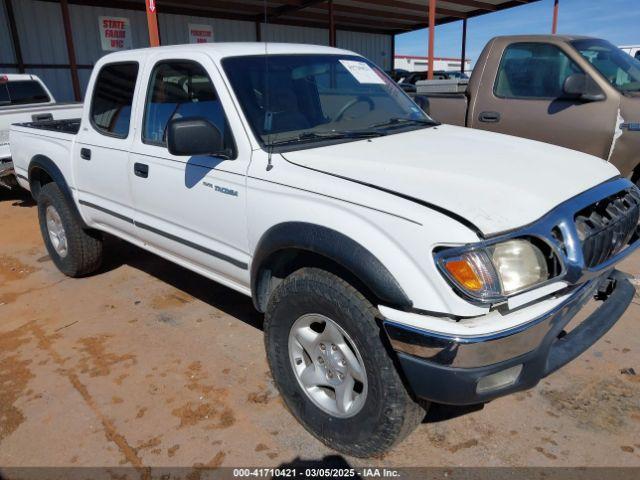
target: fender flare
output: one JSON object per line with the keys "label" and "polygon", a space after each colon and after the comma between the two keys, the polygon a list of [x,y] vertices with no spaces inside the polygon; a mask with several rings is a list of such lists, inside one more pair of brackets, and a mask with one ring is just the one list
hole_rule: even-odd
{"label": "fender flare", "polygon": [[257,245],[251,265],[251,289],[253,301],[257,309],[262,311],[260,298],[262,294],[260,283],[263,278],[262,273],[270,257],[280,251],[289,250],[300,250],[314,253],[327,258],[347,270],[366,286],[377,297],[386,304],[398,307],[411,308],[413,304],[396,279],[375,255],[351,238],[335,230],[315,224],[300,222],[287,222],[273,226],[263,234]]}
{"label": "fender flare", "polygon": [[40,187],[35,185],[34,170],[39,169],[45,172],[60,189],[68,203],[72,211],[85,229],[87,227],[78,209],[71,190],[63,174],[57,165],[49,158],[43,155],[35,155],[29,163],[28,172],[28,179],[33,197],[36,202]]}

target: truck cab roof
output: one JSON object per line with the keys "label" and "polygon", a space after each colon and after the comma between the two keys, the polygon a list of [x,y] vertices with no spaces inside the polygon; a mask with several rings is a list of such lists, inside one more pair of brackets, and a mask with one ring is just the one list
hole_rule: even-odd
{"label": "truck cab roof", "polygon": [[498,36],[493,39],[497,40],[513,42],[522,41],[547,41],[564,43],[562,42],[570,42],[575,40],[590,39],[595,39],[595,37],[580,35],[573,35],[569,34],[563,35],[539,34],[530,34],[526,35],[520,35]]}
{"label": "truck cab roof", "polygon": [[13,81],[36,80],[37,78],[35,75],[29,74],[4,73],[0,72],[0,84],[4,81],[9,81],[9,82]]}
{"label": "truck cab roof", "polygon": [[129,60],[132,56],[166,52],[171,52],[178,55],[182,52],[187,52],[191,53],[195,51],[205,53],[216,59],[221,59],[226,57],[263,55],[267,53],[271,55],[288,54],[312,54],[355,55],[355,53],[347,50],[316,45],[268,42],[226,42],[222,43],[196,44],[186,44],[129,50],[112,53],[103,57],[102,62],[111,62],[121,57]]}

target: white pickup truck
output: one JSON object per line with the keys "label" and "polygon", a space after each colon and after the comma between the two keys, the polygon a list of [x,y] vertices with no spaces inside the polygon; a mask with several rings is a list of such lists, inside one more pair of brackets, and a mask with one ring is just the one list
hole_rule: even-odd
{"label": "white pickup truck", "polygon": [[44,83],[37,76],[29,74],[6,74],[0,73],[0,186],[11,188],[16,185],[9,147],[9,128],[11,124],[29,121],[50,121],[56,119],[80,118],[82,110],[82,103],[56,103],[55,99]]}
{"label": "white pickup truck", "polygon": [[[101,264],[103,231],[117,236],[251,297],[256,308],[265,314],[265,346],[273,378],[289,409],[311,433],[340,452],[360,456],[379,455],[420,424],[429,401],[451,404],[478,404],[534,385],[593,345],[621,316],[635,295],[630,280],[614,266],[637,248],[640,191],[607,162],[575,151],[515,137],[438,124],[425,115],[391,79],[366,59],[348,51],[317,46],[273,44],[245,43],[169,47],[113,53],[102,58],[94,69],[81,122],[30,123],[11,126],[11,148],[20,184],[36,198],[43,240],[60,271],[75,278],[93,273]],[[588,300],[600,301],[594,313],[568,333],[564,328]]]}

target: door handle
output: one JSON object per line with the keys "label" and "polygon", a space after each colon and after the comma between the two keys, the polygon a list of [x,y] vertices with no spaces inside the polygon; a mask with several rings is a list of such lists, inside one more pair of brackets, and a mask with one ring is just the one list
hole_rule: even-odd
{"label": "door handle", "polygon": [[42,121],[52,121],[54,116],[50,113],[44,113],[42,114],[33,114],[31,118],[33,119],[31,120],[35,122]]}
{"label": "door handle", "polygon": [[81,148],[80,153],[81,158],[85,160],[91,160],[91,150],[86,148]]}
{"label": "door handle", "polygon": [[148,165],[140,163],[135,163],[134,166],[134,174],[139,177],[144,178],[148,178],[149,169]]}
{"label": "door handle", "polygon": [[500,122],[501,116],[499,112],[489,111],[484,111],[486,112],[481,112],[479,116],[479,121],[489,123],[496,123]]}

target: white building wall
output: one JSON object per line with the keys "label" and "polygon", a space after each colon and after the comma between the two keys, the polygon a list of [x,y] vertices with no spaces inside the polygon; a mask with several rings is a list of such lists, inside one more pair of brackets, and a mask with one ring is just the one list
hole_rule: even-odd
{"label": "white building wall", "polygon": [[[413,72],[428,71],[428,60],[424,57],[407,57],[402,56],[394,58],[394,69],[402,69]],[[436,58],[434,61],[434,71],[459,71],[461,63],[460,59],[446,59]],[[465,72],[471,69],[471,60],[466,60]]]}

